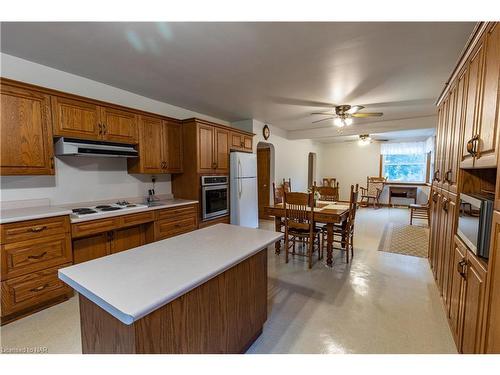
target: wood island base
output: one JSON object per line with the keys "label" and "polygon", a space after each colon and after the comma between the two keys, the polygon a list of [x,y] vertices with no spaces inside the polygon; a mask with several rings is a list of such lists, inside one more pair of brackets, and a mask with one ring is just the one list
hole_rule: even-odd
{"label": "wood island base", "polygon": [[88,299],[80,294],[80,312],[83,353],[162,354],[244,353],[262,332],[263,325],[267,318],[267,247],[259,252],[149,314],[129,325],[123,323]]}

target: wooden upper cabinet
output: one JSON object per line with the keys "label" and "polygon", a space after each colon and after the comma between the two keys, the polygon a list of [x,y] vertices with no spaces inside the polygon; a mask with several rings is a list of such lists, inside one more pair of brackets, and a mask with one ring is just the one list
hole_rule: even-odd
{"label": "wooden upper cabinet", "polygon": [[165,169],[170,173],[179,173],[183,171],[183,165],[182,148],[183,144],[182,139],[182,125],[176,121],[167,121],[163,120],[163,159],[165,163]]}
{"label": "wooden upper cabinet", "polygon": [[139,158],[128,158],[128,169],[129,173],[178,173],[182,172],[182,129],[180,123],[172,120],[167,121],[157,117],[141,116],[138,123],[139,147]]}
{"label": "wooden upper cabinet", "polygon": [[101,138],[101,133],[99,126],[100,110],[98,106],[92,103],[64,97],[52,96],[52,105],[53,127],[54,136],[61,136],[88,139],[97,139]]}
{"label": "wooden upper cabinet", "polygon": [[441,115],[440,124],[440,136],[437,140],[440,144],[439,148],[440,150],[440,155],[439,162],[437,168],[439,171],[439,175],[438,186],[444,188],[442,187],[447,187],[445,183],[446,181],[446,174],[448,167],[447,163],[448,161],[448,143],[449,139],[448,124],[448,119],[450,103],[450,97],[448,96],[443,102],[440,115]]}
{"label": "wooden upper cabinet", "polygon": [[212,173],[216,167],[215,159],[214,155],[215,151],[215,127],[208,125],[199,124],[197,129],[198,147],[198,171],[201,173]]}
{"label": "wooden upper cabinet", "polygon": [[479,136],[478,153],[475,162],[475,166],[480,167],[497,167],[496,152],[498,142],[499,108],[499,85],[500,63],[500,27],[495,22],[485,35],[485,44],[484,61],[482,73],[481,98],[481,109],[478,115],[477,127]]}
{"label": "wooden upper cabinet", "polygon": [[1,114],[0,119],[1,145],[0,175],[54,175],[53,147],[51,130],[50,103],[50,97],[43,93],[1,83]]}
{"label": "wooden upper cabinet", "polygon": [[231,132],[230,138],[230,149],[240,151],[253,152],[252,137],[238,132]]}
{"label": "wooden upper cabinet", "polygon": [[100,122],[102,138],[107,141],[136,144],[137,142],[137,116],[135,113],[108,107],[100,107]]}
{"label": "wooden upper cabinet", "polygon": [[463,103],[464,107],[464,131],[462,153],[461,167],[469,168],[474,165],[474,152],[477,148],[477,140],[479,136],[477,133],[477,113],[479,105],[479,97],[482,65],[484,49],[482,43],[474,53],[468,67],[465,99]]}
{"label": "wooden upper cabinet", "polygon": [[215,147],[214,151],[216,172],[219,173],[229,173],[229,131],[223,129],[215,128]]}
{"label": "wooden upper cabinet", "polygon": [[132,112],[105,106],[99,106],[93,103],[82,100],[57,96],[53,96],[52,101],[53,123],[53,131],[55,136],[60,136],[116,142],[133,144],[137,143],[137,115]]}

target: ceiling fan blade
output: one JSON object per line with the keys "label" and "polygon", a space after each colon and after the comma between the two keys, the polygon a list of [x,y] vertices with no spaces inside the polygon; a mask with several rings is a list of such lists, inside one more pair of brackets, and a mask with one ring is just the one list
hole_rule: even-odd
{"label": "ceiling fan blade", "polygon": [[352,117],[359,118],[377,117],[383,116],[383,113],[381,112],[373,112],[371,113],[356,113],[352,114]]}
{"label": "ceiling fan blade", "polygon": [[325,111],[327,112],[312,112],[311,115],[329,115],[333,116],[337,115],[335,113],[330,111]]}
{"label": "ceiling fan blade", "polygon": [[299,106],[318,107],[322,107],[331,108],[335,106],[335,104],[317,101],[304,99],[298,99],[286,97],[278,97],[272,96],[274,97],[270,97],[271,101],[277,104],[294,105]]}
{"label": "ceiling fan blade", "polygon": [[333,117],[327,117],[329,118],[325,118],[320,120],[313,121],[312,123],[316,123],[328,120],[331,120],[335,118]]}
{"label": "ceiling fan blade", "polygon": [[349,114],[354,114],[366,107],[359,105],[354,105],[356,106],[353,106],[348,110],[345,112]]}

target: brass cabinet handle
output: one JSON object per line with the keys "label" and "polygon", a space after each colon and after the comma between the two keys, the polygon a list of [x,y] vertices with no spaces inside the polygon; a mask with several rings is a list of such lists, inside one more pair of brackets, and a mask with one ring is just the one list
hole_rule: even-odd
{"label": "brass cabinet handle", "polygon": [[442,205],[443,210],[447,212],[449,208],[449,200],[445,198],[443,200],[443,207]]}
{"label": "brass cabinet handle", "polygon": [[30,255],[26,258],[31,259],[40,259],[46,255],[47,253],[47,251],[44,251],[44,252],[38,255]]}
{"label": "brass cabinet handle", "polygon": [[445,178],[444,180],[450,183],[452,182],[451,179],[452,171],[451,169],[449,170],[445,173]]}
{"label": "brass cabinet handle", "polygon": [[34,227],[30,228],[31,233],[32,232],[36,232],[34,233],[40,232],[48,228],[46,227],[48,226],[40,226],[38,227]]}
{"label": "brass cabinet handle", "polygon": [[477,156],[478,151],[477,148],[477,144],[479,141],[479,135],[475,134],[470,140],[468,140],[466,148],[467,148],[467,152],[472,156],[474,157]]}
{"label": "brass cabinet handle", "polygon": [[50,161],[51,169],[54,169],[55,165],[54,157],[52,157],[54,156],[50,157]]}
{"label": "brass cabinet handle", "polygon": [[98,124],[99,130],[99,135],[102,135],[103,133],[102,124]]}
{"label": "brass cabinet handle", "polygon": [[49,286],[49,284],[47,283],[43,285],[35,288],[30,289],[31,292],[39,292],[43,290]]}
{"label": "brass cabinet handle", "polygon": [[106,135],[107,133],[107,125],[106,124],[102,124],[103,130],[103,134]]}
{"label": "brass cabinet handle", "polygon": [[460,274],[462,278],[466,279],[466,271],[467,263],[464,257],[458,264],[457,262],[457,270],[459,274]]}
{"label": "brass cabinet handle", "polygon": [[439,179],[439,169],[435,171],[434,174],[434,181],[439,181],[437,182],[441,181]]}

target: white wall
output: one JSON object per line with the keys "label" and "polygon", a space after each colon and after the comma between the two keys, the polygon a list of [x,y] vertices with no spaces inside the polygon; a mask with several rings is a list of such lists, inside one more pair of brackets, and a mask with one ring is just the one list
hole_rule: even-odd
{"label": "white wall", "polygon": [[[340,197],[343,201],[349,199],[350,186],[357,183],[361,186],[366,187],[366,182],[367,176],[378,176],[380,165],[380,143],[374,143],[364,146],[360,146],[355,142],[340,143],[327,143],[321,145],[321,156],[319,164],[318,184],[322,177],[334,177],[339,181]],[[429,187],[419,187],[417,194],[417,203],[426,203],[429,192]],[[381,196],[381,203],[388,203],[388,188],[385,187]],[[394,198],[392,203],[400,203],[407,204],[412,202],[407,199],[400,199]]]}
{"label": "white wall", "polygon": [[[268,124],[271,134],[268,140],[265,140],[262,134],[262,129],[265,124],[257,120],[253,120],[253,132],[256,134],[254,138],[254,152],[258,143],[261,142],[272,144],[274,148],[274,168],[271,164],[271,179],[278,183],[285,179],[291,178],[292,185],[292,189],[296,191],[307,191],[308,156],[311,151],[317,153],[317,164],[321,159],[320,148],[319,144],[310,140],[291,140],[287,139],[287,132],[281,129]],[[317,170],[316,175],[319,175]]]}
{"label": "white wall", "polygon": [[[87,158],[65,157],[64,160],[56,158],[56,176],[4,176],[0,179],[1,189],[0,200],[4,201],[30,199],[49,198],[52,204],[57,204],[121,198],[127,198],[144,195],[151,186],[151,175],[129,175],[127,171],[126,160],[115,158]],[[147,111],[180,119],[192,117],[197,117],[225,124],[225,121],[151,99],[98,82],[5,54],[0,54],[0,68],[1,76],[7,78],[96,99]],[[167,194],[171,193],[170,175],[158,176],[156,187],[156,194]]]}

